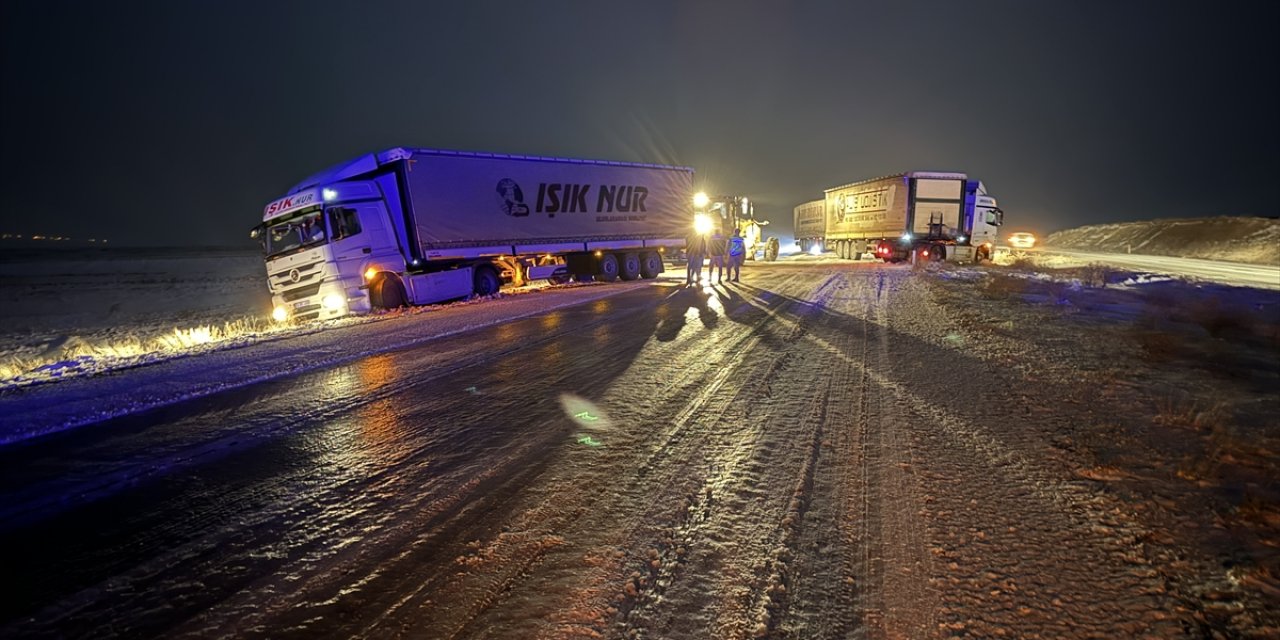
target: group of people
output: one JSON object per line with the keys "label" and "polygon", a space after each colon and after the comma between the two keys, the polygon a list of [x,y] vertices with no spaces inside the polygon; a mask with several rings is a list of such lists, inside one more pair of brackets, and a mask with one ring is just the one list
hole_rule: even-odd
{"label": "group of people", "polygon": [[710,256],[710,265],[707,276],[723,283],[727,272],[730,280],[735,282],[739,281],[741,266],[746,256],[745,242],[739,230],[735,229],[732,237],[725,238],[721,230],[717,229],[709,236],[695,232],[687,238],[686,254],[688,258],[687,277],[686,285],[697,285],[700,281],[705,257]]}

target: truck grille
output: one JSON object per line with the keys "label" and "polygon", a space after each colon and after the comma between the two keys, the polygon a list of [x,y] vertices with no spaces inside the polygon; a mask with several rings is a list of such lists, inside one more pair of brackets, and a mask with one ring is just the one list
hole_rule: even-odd
{"label": "truck grille", "polygon": [[[269,281],[274,292],[296,285],[320,280],[323,274],[323,263],[318,261],[312,263],[281,270],[269,275]],[[291,278],[291,274],[295,269],[298,273],[298,278],[296,282]]]}
{"label": "truck grille", "polygon": [[[323,277],[323,261],[317,261],[311,263],[295,266],[269,274],[269,281],[271,290],[279,295],[287,302],[292,302],[310,296],[316,295],[319,291]],[[296,281],[291,275],[296,271],[297,275]]]}
{"label": "truck grille", "polygon": [[299,299],[318,294],[321,286],[319,281],[314,284],[303,285],[290,289],[286,289],[281,292],[281,296],[285,302],[291,302]]}

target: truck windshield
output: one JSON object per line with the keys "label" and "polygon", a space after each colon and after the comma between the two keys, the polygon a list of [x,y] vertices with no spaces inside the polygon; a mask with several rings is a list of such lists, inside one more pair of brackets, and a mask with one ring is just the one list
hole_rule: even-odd
{"label": "truck windshield", "polygon": [[327,240],[321,209],[317,207],[281,221],[268,225],[261,237],[266,255],[272,257],[310,246],[321,244]]}

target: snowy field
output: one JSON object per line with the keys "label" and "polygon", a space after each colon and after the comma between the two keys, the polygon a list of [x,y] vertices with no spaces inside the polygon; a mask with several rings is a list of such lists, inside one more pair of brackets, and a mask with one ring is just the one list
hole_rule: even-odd
{"label": "snowy field", "polygon": [[261,256],[256,250],[162,249],[113,249],[6,250],[0,260],[0,388],[114,366],[150,361],[167,354],[184,352],[202,345],[259,335],[273,330],[266,318],[271,306]]}

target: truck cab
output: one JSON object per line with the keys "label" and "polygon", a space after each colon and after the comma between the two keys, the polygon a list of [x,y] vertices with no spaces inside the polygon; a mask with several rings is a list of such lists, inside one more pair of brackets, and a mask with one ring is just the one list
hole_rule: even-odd
{"label": "truck cab", "polygon": [[999,229],[1003,222],[1004,215],[995,198],[988,194],[984,184],[980,181],[971,180],[966,183],[966,212],[970,219],[970,233],[957,238],[956,252],[971,255],[973,261],[990,260],[993,255]]}
{"label": "truck cab", "polygon": [[354,313],[368,313],[377,303],[396,302],[377,298],[393,298],[399,294],[404,303],[404,291],[387,291],[379,276],[389,272],[403,272],[406,266],[396,242],[379,186],[373,181],[349,181],[307,190],[274,201],[265,208],[263,223],[250,233],[260,241],[264,252],[269,287],[273,297],[273,316],[277,321],[294,320],[330,319]]}

